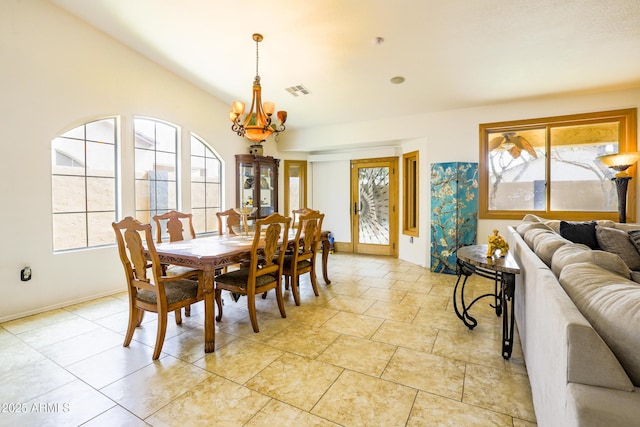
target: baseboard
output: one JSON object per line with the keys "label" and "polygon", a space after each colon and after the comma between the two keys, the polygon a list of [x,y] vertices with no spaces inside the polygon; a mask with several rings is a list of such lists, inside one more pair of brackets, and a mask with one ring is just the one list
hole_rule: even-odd
{"label": "baseboard", "polygon": [[121,293],[124,291],[120,289],[116,291],[109,291],[91,296],[89,296],[52,305],[38,308],[31,310],[2,317],[0,317],[0,323],[8,322],[9,321],[42,313],[49,311],[67,307],[73,305],[89,301],[96,299]]}
{"label": "baseboard", "polygon": [[337,252],[353,253],[353,246],[351,242],[334,242],[334,250]]}

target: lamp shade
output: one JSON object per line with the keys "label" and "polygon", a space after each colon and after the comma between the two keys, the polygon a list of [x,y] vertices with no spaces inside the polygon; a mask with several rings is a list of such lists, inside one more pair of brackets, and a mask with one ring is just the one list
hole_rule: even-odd
{"label": "lamp shade", "polygon": [[617,172],[615,176],[617,178],[624,178],[631,179],[626,171],[626,170],[640,159],[640,152],[622,152],[624,153],[619,153],[597,157],[604,164]]}
{"label": "lamp shade", "polygon": [[619,153],[607,155],[599,157],[600,161],[607,166],[612,167],[612,168],[625,166],[628,167],[640,160],[640,152],[622,152],[624,153]]}

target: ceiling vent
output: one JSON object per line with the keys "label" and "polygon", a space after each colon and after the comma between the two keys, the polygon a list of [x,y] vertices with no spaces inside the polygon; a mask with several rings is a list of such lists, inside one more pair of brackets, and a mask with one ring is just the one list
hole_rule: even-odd
{"label": "ceiling vent", "polygon": [[297,85],[290,87],[286,88],[286,91],[290,93],[292,96],[296,97],[304,95],[307,95],[311,93],[305,86],[301,85]]}

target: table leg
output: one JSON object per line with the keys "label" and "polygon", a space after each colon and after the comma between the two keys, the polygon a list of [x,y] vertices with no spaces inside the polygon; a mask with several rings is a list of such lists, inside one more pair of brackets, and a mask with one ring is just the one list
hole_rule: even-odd
{"label": "table leg", "polygon": [[[501,283],[502,287],[501,292],[501,304],[503,308],[503,335],[502,354],[504,359],[509,359],[512,353],[513,345],[514,323],[514,311],[513,298],[515,290],[515,275],[511,274],[503,273]],[[507,303],[509,300],[511,303],[511,311],[509,314],[509,309]]]}
{"label": "table leg", "polygon": [[322,242],[322,271],[324,280],[326,284],[330,284],[331,282],[328,277],[327,267],[330,248],[330,243],[328,239],[323,239]]}
{"label": "table leg", "polygon": [[[465,304],[464,291],[467,279],[473,272],[473,268],[459,262],[458,265],[458,276],[455,287],[454,286],[453,299],[454,309],[459,319],[471,330],[477,325],[477,320],[470,315],[468,311],[475,301],[475,300],[468,306]],[[460,292],[460,301],[462,310],[461,312],[458,306],[458,289]],[[460,282],[463,276],[465,277],[460,287]]]}
{"label": "table leg", "polygon": [[215,344],[215,323],[214,319],[215,315],[214,281],[215,274],[212,270],[205,270],[203,274],[203,292],[205,311],[205,323],[204,327],[205,331],[205,343],[204,347],[205,353],[214,352]]}
{"label": "table leg", "polygon": [[490,307],[494,308],[497,316],[500,317],[503,311],[502,306],[503,306],[502,299],[503,292],[502,289],[502,280],[500,275],[496,273],[494,280],[494,304]]}

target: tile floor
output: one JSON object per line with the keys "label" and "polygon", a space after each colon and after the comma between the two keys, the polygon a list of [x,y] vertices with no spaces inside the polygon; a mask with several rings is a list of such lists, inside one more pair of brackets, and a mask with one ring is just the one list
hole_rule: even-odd
{"label": "tile floor", "polygon": [[[264,300],[258,298],[260,333],[254,334],[248,321],[245,298],[236,303],[226,297],[223,322],[216,325],[216,352],[203,353],[203,308],[200,302],[180,327],[171,318],[162,354],[155,363],[151,359],[156,330],[155,314],[147,314],[129,349],[122,347],[128,308],[124,293],[0,324],[0,425],[105,426],[170,425],[283,426],[535,426],[530,386],[518,341],[510,361],[501,357],[501,321],[490,309],[486,298],[472,308],[480,324],[470,332],[454,314],[451,299],[455,276],[438,274],[394,258],[335,253],[329,259],[330,286],[319,277],[321,296],[315,297],[306,278],[301,284],[302,304],[297,308],[287,291],[287,319],[280,318],[273,292]],[[493,287],[487,279],[472,278],[466,293],[477,293]]]}

